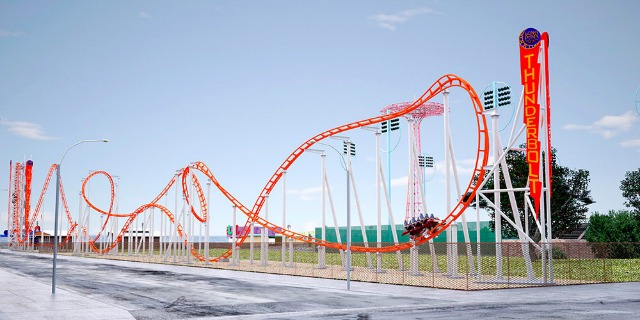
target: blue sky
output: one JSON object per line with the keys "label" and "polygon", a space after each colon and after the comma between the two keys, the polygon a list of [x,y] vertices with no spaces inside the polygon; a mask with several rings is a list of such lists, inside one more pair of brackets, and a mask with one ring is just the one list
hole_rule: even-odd
{"label": "blue sky", "polygon": [[[440,76],[451,72],[467,80],[480,93],[493,81],[504,81],[520,94],[518,35],[524,28],[533,27],[550,34],[549,50],[553,141],[561,165],[591,172],[592,212],[624,208],[619,184],[626,172],[640,168],[640,118],[634,106],[634,95],[640,83],[638,1],[189,1],[133,1],[119,2],[61,1],[0,1],[0,159],[6,165],[0,171],[0,187],[7,189],[10,161],[34,160],[34,198],[38,197],[49,165],[58,162],[67,148],[82,139],[110,139],[108,144],[82,144],[69,151],[63,163],[62,176],[72,212],[77,216],[81,181],[92,170],[103,170],[120,177],[119,210],[127,213],[155,198],[177,170],[193,161],[204,161],[227,189],[249,207],[277,167],[300,144],[317,133],[350,122],[375,116],[387,105],[417,98]],[[301,232],[320,222],[320,163],[318,155],[304,155],[287,176],[286,220]],[[349,134],[361,150],[353,162],[366,224],[374,224],[373,135],[365,131]],[[475,152],[474,122],[469,122],[470,102],[464,91],[452,91],[451,108],[461,115],[451,122],[459,164],[468,166]],[[438,117],[423,120],[422,149],[442,164],[442,120]],[[327,166],[340,218],[344,222],[344,174],[335,153],[327,148]],[[212,234],[221,234],[231,221],[231,205],[212,190]],[[404,213],[407,166],[391,167],[396,222]],[[427,184],[429,205],[436,212],[442,212],[441,170],[436,170]],[[91,184],[91,196],[100,206],[107,206],[106,179],[96,178]],[[393,165],[405,162],[406,129],[391,136],[400,146],[392,155]],[[278,224],[282,219],[282,190],[278,186],[272,195],[271,218]],[[52,221],[54,191],[52,183],[45,202],[45,230]],[[0,227],[6,224],[6,198],[0,197]],[[509,124],[510,110],[504,110],[500,126]]]}

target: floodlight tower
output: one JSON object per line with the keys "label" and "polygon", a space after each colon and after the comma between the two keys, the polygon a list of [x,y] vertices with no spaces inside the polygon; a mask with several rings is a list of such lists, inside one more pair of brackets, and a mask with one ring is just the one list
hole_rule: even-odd
{"label": "floodlight tower", "polygon": [[[503,151],[500,139],[498,123],[499,117],[498,109],[504,106],[508,106],[511,102],[511,90],[509,86],[502,82],[493,81],[484,91],[484,111],[491,116],[492,122],[492,132],[493,160],[495,168],[493,171],[494,188],[493,189],[494,201],[496,208],[500,208],[501,203],[500,188],[500,170],[498,170],[499,160],[502,156]],[[502,218],[499,213],[494,216],[496,235],[495,233],[496,251],[496,275],[497,279],[502,279],[502,249],[501,245],[502,241]],[[480,243],[480,233],[477,231],[478,247]]]}

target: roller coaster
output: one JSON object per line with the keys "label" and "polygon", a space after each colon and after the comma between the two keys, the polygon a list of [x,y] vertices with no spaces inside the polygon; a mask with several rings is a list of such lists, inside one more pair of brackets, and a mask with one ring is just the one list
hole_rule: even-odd
{"label": "roller coaster", "polygon": [[[495,110],[486,110],[473,87],[465,80],[455,74],[446,74],[438,79],[418,98],[413,102],[398,104],[383,109],[384,113],[379,115],[326,130],[306,140],[285,158],[266,183],[251,207],[243,203],[225,188],[206,164],[199,161],[191,163],[179,170],[153,199],[130,212],[116,212],[114,206],[116,194],[113,177],[105,171],[93,171],[83,180],[81,193],[82,199],[87,206],[104,217],[99,233],[90,240],[86,222],[73,220],[66,200],[63,185],[60,179],[61,199],[69,227],[63,244],[73,239],[85,238],[90,249],[95,253],[104,254],[116,248],[130,230],[135,220],[143,213],[150,209],[159,210],[174,228],[175,237],[187,247],[190,254],[198,260],[209,263],[219,262],[227,259],[233,255],[235,247],[243,244],[248,238],[255,223],[285,238],[310,244],[317,247],[368,253],[387,253],[411,249],[433,239],[453,225],[459,219],[472,203],[477,204],[484,193],[508,193],[512,202],[514,192],[526,190],[507,189],[482,191],[489,173],[493,173],[495,178],[497,170],[508,170],[504,158],[504,152],[498,137],[489,135],[490,131],[486,115],[495,116]],[[397,241],[387,245],[353,245],[349,246],[341,241],[332,242],[320,237],[293,231],[285,225],[279,225],[261,216],[269,197],[289,169],[305,152],[314,151],[314,147],[325,144],[326,139],[340,137],[341,133],[360,128],[372,128],[379,133],[379,124],[403,117],[418,121],[427,116],[443,113],[442,106],[435,106],[431,99],[443,94],[445,98],[444,114],[446,119],[449,110],[446,100],[449,89],[461,88],[468,95],[475,121],[476,145],[474,166],[464,189],[458,188],[458,200],[447,204],[447,211],[445,215],[416,226],[419,211],[423,210],[421,200],[408,202],[412,207],[405,217],[405,225],[416,227],[409,241],[401,243]],[[187,233],[187,226],[176,217],[177,213],[159,202],[170,193],[171,188],[180,189],[188,212],[195,221],[205,224],[211,219],[208,199],[199,176],[204,176],[232,206],[247,217],[240,234],[234,235],[233,246],[223,253],[215,257],[210,257],[194,247]],[[31,211],[30,203],[31,185],[31,167],[33,163],[28,162],[24,165],[18,162],[10,168],[12,173],[9,194],[11,245],[24,246],[29,242],[29,236],[38,218],[42,215],[41,206],[52,176],[57,168],[55,164],[50,167],[36,207]],[[88,185],[95,176],[105,176],[109,183],[110,201],[106,208],[102,208],[92,202],[88,194]],[[124,219],[124,223],[107,245],[98,247],[97,243],[112,219]],[[533,242],[519,224],[520,218],[515,216],[512,221],[505,217],[518,230],[523,243]],[[515,124],[507,148],[511,148],[524,129],[515,135]],[[415,186],[407,193],[420,193],[411,179],[417,172],[415,167],[410,169],[410,183]],[[539,121],[538,127],[542,128],[548,124],[547,113],[543,121]],[[542,225],[545,237],[551,232]],[[415,148],[410,157],[418,157]],[[499,212],[499,203],[491,203]],[[493,150],[493,164],[488,163]],[[524,106],[521,98],[520,107]]]}
{"label": "roller coaster", "polygon": [[[187,202],[191,213],[201,224],[207,221],[209,216],[207,202],[202,185],[193,171],[198,171],[211,181],[224,196],[248,218],[243,229],[249,231],[249,224],[253,222],[277,233],[296,240],[334,249],[346,250],[346,244],[329,242],[284,228],[262,218],[259,214],[268,196],[273,190],[285,171],[308,149],[318,142],[346,131],[376,124],[403,116],[417,109],[439,94],[452,87],[459,87],[468,92],[476,116],[478,148],[474,172],[465,190],[465,194],[475,195],[478,185],[477,181],[482,181],[489,156],[489,140],[486,119],[482,105],[474,89],[463,79],[455,75],[449,74],[439,79],[417,100],[398,111],[350,123],[327,130],[305,141],[285,159],[266,184],[251,209],[243,204],[225,189],[205,163],[195,162],[183,168],[176,177],[172,178],[161,192],[150,202],[129,213],[120,213],[112,212],[115,195],[113,178],[106,171],[96,171],[88,175],[82,185],[82,196],[87,205],[106,217],[103,227],[107,225],[110,218],[127,218],[118,236],[107,248],[100,250],[93,243],[98,240],[100,234],[90,241],[92,249],[97,253],[103,253],[112,249],[121,240],[133,221],[139,214],[152,207],[161,210],[176,227],[179,237],[183,239],[187,238],[184,228],[180,223],[175,221],[174,214],[167,208],[158,203],[169,191],[174,184],[180,183],[183,195]],[[351,249],[356,252],[391,252],[408,249],[416,244],[420,244],[437,236],[459,217],[473,199],[469,196],[466,201],[462,199],[455,205],[454,209],[426,234],[415,238],[415,243],[406,243],[379,248],[359,246],[352,246]],[[93,204],[86,194],[86,186],[96,175],[103,175],[109,180],[111,191],[111,204],[106,210]],[[40,211],[40,205],[56,167],[54,163],[48,172],[39,202],[30,218],[25,219],[25,229],[30,230],[28,225],[34,225]],[[67,242],[77,225],[72,219],[63,190],[62,201],[67,218],[73,227],[69,231],[66,238]],[[193,204],[189,193],[189,185],[194,185],[198,203]],[[216,262],[231,255],[230,251],[209,261]],[[242,244],[249,232],[238,235],[238,244]],[[17,193],[20,189],[19,179],[15,179],[13,192]],[[201,261],[205,258],[192,248],[191,253]],[[20,243],[26,240],[25,235],[14,238]],[[18,162],[15,166],[16,173],[22,170],[22,165]],[[13,232],[18,233],[18,223],[15,219]],[[15,206],[13,212],[17,212],[19,206]],[[200,206],[197,211],[194,205]],[[19,214],[14,214],[16,220]]]}

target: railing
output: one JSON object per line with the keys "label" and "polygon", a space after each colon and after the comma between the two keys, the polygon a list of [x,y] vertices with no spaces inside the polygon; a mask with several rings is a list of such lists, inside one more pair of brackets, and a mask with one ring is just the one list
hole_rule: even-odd
{"label": "railing", "polygon": [[[467,256],[468,246],[464,243],[434,243],[432,248],[427,244],[418,247],[417,256],[412,259],[409,252],[372,254],[370,259],[363,253],[352,252],[352,263],[351,280],[369,282],[451,289],[470,290],[615,282],[640,282],[640,243],[594,243],[572,241],[568,242],[554,242],[552,246],[553,263],[545,265],[540,253],[530,244],[528,258],[523,256],[523,245],[518,242],[504,242],[498,246],[494,243],[480,243],[480,261],[477,255],[478,245],[471,242],[472,259]],[[341,253],[334,249],[327,249],[322,264],[319,258],[317,247],[306,243],[287,244],[284,256],[281,243],[269,243],[266,256],[261,255],[260,243],[253,243],[253,257],[251,257],[250,243],[245,243],[237,250],[239,260],[207,263],[196,260],[180,243],[172,244],[155,242],[152,247],[149,243],[132,246],[138,250],[129,252],[126,245],[116,253],[101,255],[79,251],[76,255],[100,258],[195,266],[233,270],[336,279],[346,279],[347,273]],[[229,249],[230,243],[209,243],[210,256],[214,257]],[[63,254],[74,254],[74,243],[68,243],[58,251]],[[52,248],[46,244],[31,249],[50,254]],[[204,251],[204,243],[193,243],[196,250]],[[533,268],[533,273],[527,271],[528,262]],[[501,255],[495,255],[498,250],[502,250]],[[495,256],[502,256],[499,261]]]}

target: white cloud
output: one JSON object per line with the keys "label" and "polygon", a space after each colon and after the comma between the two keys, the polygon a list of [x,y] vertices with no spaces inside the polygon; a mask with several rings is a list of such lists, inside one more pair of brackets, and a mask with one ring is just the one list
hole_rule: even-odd
{"label": "white cloud", "polygon": [[28,139],[37,140],[55,140],[56,138],[46,135],[40,125],[34,123],[19,121],[3,121],[0,123],[4,126],[8,127],[8,131],[14,134]]}
{"label": "white cloud", "polygon": [[599,135],[606,139],[616,136],[623,132],[629,131],[633,126],[634,123],[638,120],[638,116],[633,111],[629,111],[619,116],[611,115],[607,115],[589,125],[566,124],[563,129],[572,131],[579,130],[588,131]]}
{"label": "white cloud", "polygon": [[408,182],[408,176],[403,176],[403,177],[392,179],[391,180],[391,185],[392,187],[401,186],[407,186]]}
{"label": "white cloud", "polygon": [[636,139],[634,140],[628,140],[620,142],[620,145],[624,147],[635,148],[639,148],[640,150],[640,139]]}
{"label": "white cloud", "polygon": [[141,11],[142,12],[139,12],[140,17],[141,17],[145,19],[151,19],[152,17],[149,13]]}
{"label": "white cloud", "polygon": [[295,189],[287,190],[287,194],[297,196],[302,200],[305,201],[310,201],[314,199],[316,194],[320,194],[322,189],[319,185],[318,187],[314,187],[302,189]]}
{"label": "white cloud", "polygon": [[570,130],[588,130],[592,127],[588,125],[584,125],[566,124],[568,125],[564,125],[563,129]]}
{"label": "white cloud", "polygon": [[[456,161],[456,167],[458,176],[461,181],[468,181],[471,177],[475,170],[476,159],[464,159]],[[438,161],[435,165],[436,170],[440,175],[444,176],[446,172],[445,163],[444,161]],[[451,170],[451,174],[453,177],[453,170]]]}
{"label": "white cloud", "polygon": [[439,13],[430,8],[423,7],[423,8],[410,9],[396,14],[379,14],[367,17],[377,22],[378,26],[392,31],[396,30],[398,25],[406,22],[410,19],[416,16],[424,14],[439,14]]}
{"label": "white cloud", "polygon": [[0,29],[0,38],[11,37],[19,37],[23,35],[23,33],[21,32],[5,30],[6,29]]}

